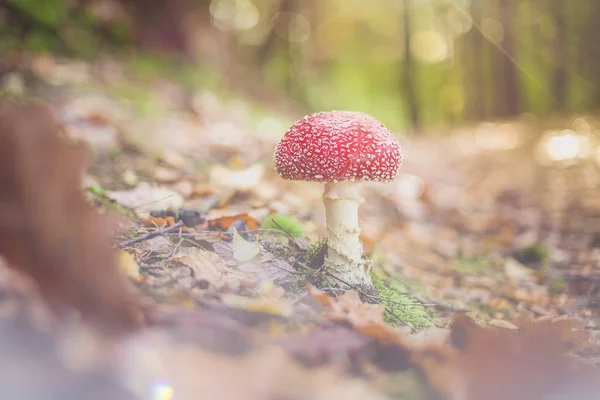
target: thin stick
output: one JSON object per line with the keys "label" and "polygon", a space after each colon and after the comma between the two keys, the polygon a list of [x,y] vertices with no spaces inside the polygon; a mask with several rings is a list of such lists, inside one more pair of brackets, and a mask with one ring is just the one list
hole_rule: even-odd
{"label": "thin stick", "polygon": [[128,240],[121,243],[119,247],[125,247],[162,235],[166,233],[174,231],[184,226],[183,221],[178,221],[177,223],[171,226],[159,229],[139,237]]}

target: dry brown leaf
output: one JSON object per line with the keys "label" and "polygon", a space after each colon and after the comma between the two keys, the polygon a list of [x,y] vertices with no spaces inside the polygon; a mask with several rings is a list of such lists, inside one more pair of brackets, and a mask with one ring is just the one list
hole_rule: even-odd
{"label": "dry brown leaf", "polygon": [[357,332],[374,342],[373,362],[383,369],[396,370],[404,370],[407,366],[408,347],[406,340],[390,326],[384,322],[384,305],[363,303],[356,291],[347,291],[342,296],[326,298],[323,292],[309,285],[309,290],[314,300],[327,307],[325,315],[330,321],[351,327]]}
{"label": "dry brown leaf", "polygon": [[26,106],[7,100],[0,103],[0,147],[2,154],[0,162],[0,253],[8,260],[10,265],[32,277],[47,300],[57,307],[67,306],[76,308],[85,319],[105,330],[122,331],[130,330],[139,324],[136,301],[130,296],[124,277],[119,273],[115,253],[110,247],[109,218],[93,212],[80,191],[84,153],[70,146],[59,137],[59,127],[45,108],[41,106]]}
{"label": "dry brown leaf", "polygon": [[594,346],[590,339],[590,333],[585,330],[585,324],[583,320],[575,317],[563,316],[558,317],[548,316],[536,318],[526,315],[520,315],[514,318],[513,322],[518,326],[520,330],[532,334],[539,334],[552,335],[556,341],[561,343],[565,351],[573,349],[581,349],[591,348]]}
{"label": "dry brown leaf", "polygon": [[107,195],[119,204],[125,207],[135,208],[136,212],[149,212],[157,210],[174,209],[178,209],[182,207],[184,203],[184,198],[178,193],[168,188],[153,186],[147,182],[140,182],[134,189],[123,191],[108,191]]}
{"label": "dry brown leaf", "polygon": [[156,227],[161,228],[169,226],[175,225],[175,222],[173,217],[169,216],[165,218],[157,217],[153,216],[149,216],[146,218],[141,218],[141,222],[142,221],[144,225],[151,227]]}
{"label": "dry brown leaf", "polygon": [[533,281],[535,280],[535,271],[527,267],[519,262],[513,258],[509,258],[505,260],[504,268],[504,272],[508,278],[514,281],[526,280]]}
{"label": "dry brown leaf", "polygon": [[203,285],[209,285],[215,288],[227,288],[232,290],[236,290],[242,285],[249,284],[252,282],[250,276],[225,265],[218,254],[195,247],[184,247],[179,250],[177,254],[172,257],[173,261],[177,261],[188,266],[192,269],[195,279]]}
{"label": "dry brown leaf", "polygon": [[257,220],[253,217],[245,213],[233,215],[220,217],[213,219],[207,221],[209,230],[217,230],[226,231],[232,224],[238,220],[241,220],[245,222],[249,230],[255,230],[259,228],[259,224]]}
{"label": "dry brown leaf", "polygon": [[162,183],[173,183],[181,180],[184,174],[179,170],[158,166],[154,170],[153,178],[155,182]]}
{"label": "dry brown leaf", "polygon": [[363,303],[356,291],[351,290],[338,297],[331,297],[327,300],[328,296],[319,290],[313,287],[308,287],[313,298],[323,305],[328,306],[327,317],[332,321],[342,323],[347,323],[355,328],[360,327],[368,327],[374,325],[385,325],[384,318],[385,306],[378,304],[373,304]]}
{"label": "dry brown leaf", "polygon": [[487,399],[514,399],[531,400],[540,399],[553,392],[568,379],[571,366],[560,343],[553,334],[545,331],[531,332],[492,327],[482,328],[463,314],[454,319],[451,329],[450,340],[453,347],[438,345],[423,349],[413,354],[413,362],[420,367],[433,387],[450,399],[472,400]]}
{"label": "dry brown leaf", "polygon": [[218,241],[213,244],[214,251],[220,256],[222,261],[228,266],[240,272],[244,273],[248,280],[253,281],[270,281],[278,283],[284,283],[290,281],[295,271],[291,265],[285,261],[277,258],[274,255],[263,250],[259,255],[248,261],[241,261],[235,258],[234,253],[235,249],[233,243],[229,243],[222,241]]}
{"label": "dry brown leaf", "polygon": [[326,293],[317,288],[313,285],[309,283],[307,285],[307,290],[311,296],[313,300],[314,300],[319,304],[326,307],[331,306],[334,300],[331,296],[327,295]]}
{"label": "dry brown leaf", "polygon": [[236,295],[226,294],[221,297],[222,303],[227,306],[235,309],[258,313],[262,313],[275,316],[282,316],[287,317],[291,315],[293,308],[291,304],[287,300],[280,298],[267,297],[261,298],[252,298]]}
{"label": "dry brown leaf", "polygon": [[123,250],[119,250],[117,253],[118,259],[118,263],[121,270],[124,274],[135,281],[139,281],[142,279],[142,275],[140,273],[140,268],[138,264],[133,255]]}

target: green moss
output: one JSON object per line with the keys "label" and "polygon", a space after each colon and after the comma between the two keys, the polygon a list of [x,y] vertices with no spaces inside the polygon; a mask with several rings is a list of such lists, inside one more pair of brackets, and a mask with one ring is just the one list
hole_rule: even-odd
{"label": "green moss", "polygon": [[324,263],[325,256],[327,249],[326,241],[320,240],[317,242],[309,245],[303,257],[306,264],[313,267],[317,268],[321,267]]}
{"label": "green moss", "polygon": [[36,53],[42,53],[51,51],[57,44],[56,39],[52,37],[41,31],[34,31],[28,35],[25,40],[25,46],[27,50]]}
{"label": "green moss", "polygon": [[291,216],[286,215],[282,214],[271,214],[262,222],[261,227],[262,229],[283,231],[288,235],[295,238],[298,237],[305,237],[306,235],[303,230],[302,223],[297,219]]}
{"label": "green moss", "polygon": [[556,295],[562,293],[564,290],[565,283],[564,279],[560,278],[552,278],[548,283],[548,291],[552,294]]}
{"label": "green moss", "polygon": [[48,26],[57,26],[61,21],[65,19],[69,11],[69,2],[65,0],[48,0],[41,2],[37,0],[13,0],[11,3],[33,19]]}
{"label": "green moss", "polygon": [[130,58],[128,63],[131,70],[137,77],[144,79],[158,79],[163,77],[173,70],[172,62],[168,57],[161,55],[153,54],[145,52],[135,52],[134,56]]}
{"label": "green moss", "polygon": [[456,272],[460,275],[474,275],[482,273],[488,268],[489,264],[486,259],[477,258],[475,259],[461,259],[456,260],[456,264],[455,268]]}
{"label": "green moss", "polygon": [[162,115],[165,111],[158,102],[154,93],[147,86],[135,84],[125,80],[113,83],[109,88],[109,94],[113,97],[119,100],[130,104],[134,112],[141,116],[148,117],[156,117]]}
{"label": "green moss", "polygon": [[101,186],[97,185],[92,185],[88,187],[87,186],[86,191],[94,204],[106,210],[115,212],[131,217],[135,217],[135,213],[130,209],[126,208],[122,206],[117,203],[107,195],[105,190]]}
{"label": "green moss", "polygon": [[543,269],[547,267],[550,259],[550,251],[548,247],[543,243],[536,243],[536,244],[517,250],[514,255],[514,258],[521,263],[532,268]]}
{"label": "green moss", "polygon": [[385,307],[385,318],[386,322],[392,325],[408,325],[414,329],[421,329],[430,328],[435,326],[432,320],[432,317],[425,307],[417,300],[408,295],[402,286],[394,283],[380,275],[371,269],[371,277],[381,302]]}

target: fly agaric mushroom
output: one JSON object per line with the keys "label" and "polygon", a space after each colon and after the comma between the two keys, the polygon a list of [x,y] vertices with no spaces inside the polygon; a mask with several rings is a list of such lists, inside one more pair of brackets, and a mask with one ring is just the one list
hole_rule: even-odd
{"label": "fly agaric mushroom", "polygon": [[[359,181],[389,182],[395,178],[402,162],[401,148],[396,138],[382,123],[365,113],[341,111],[332,111],[309,115],[298,121],[286,132],[276,148],[274,155],[275,168],[283,179],[322,182],[326,183],[323,196],[326,212],[328,250],[325,265],[326,270],[343,282],[352,285],[373,286],[362,259],[363,251],[359,237],[358,206],[365,201],[359,194],[357,186]],[[333,284],[339,287],[341,282],[336,280]]]}

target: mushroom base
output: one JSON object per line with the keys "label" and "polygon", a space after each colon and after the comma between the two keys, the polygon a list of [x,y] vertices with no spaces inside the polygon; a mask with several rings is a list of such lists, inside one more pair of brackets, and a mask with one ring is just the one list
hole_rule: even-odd
{"label": "mushroom base", "polygon": [[331,283],[337,286],[373,286],[372,281],[366,269],[362,258],[363,250],[359,237],[361,231],[358,222],[358,208],[364,201],[358,191],[356,182],[345,181],[334,183],[326,183],[323,196],[326,210],[327,231],[328,235],[327,243],[328,249],[325,264],[326,270],[338,279],[333,278]]}

